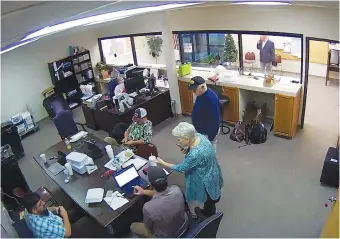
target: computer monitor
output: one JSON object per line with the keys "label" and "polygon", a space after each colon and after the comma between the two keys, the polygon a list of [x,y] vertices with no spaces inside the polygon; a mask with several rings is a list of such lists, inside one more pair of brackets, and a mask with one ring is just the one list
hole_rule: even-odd
{"label": "computer monitor", "polygon": [[137,92],[142,89],[145,88],[145,84],[144,79],[142,75],[137,75],[139,76],[134,76],[136,77],[129,78],[124,81],[125,89],[128,94],[135,92]]}

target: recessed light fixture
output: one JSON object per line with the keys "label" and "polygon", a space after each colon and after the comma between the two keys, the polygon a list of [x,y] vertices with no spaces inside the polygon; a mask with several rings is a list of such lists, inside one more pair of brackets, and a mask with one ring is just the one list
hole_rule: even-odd
{"label": "recessed light fixture", "polygon": [[27,44],[35,41],[41,38],[34,38],[36,39],[32,39],[22,42],[17,43],[19,42],[17,42],[13,44],[7,46],[2,49],[1,50],[0,55],[4,53],[8,52],[17,48],[23,46]]}
{"label": "recessed light fixture", "polygon": [[287,1],[234,1],[231,3],[238,5],[291,5],[291,3]]}
{"label": "recessed light fixture", "polygon": [[89,17],[84,18],[70,21],[50,26],[44,28],[29,34],[21,40],[23,41],[37,37],[39,37],[60,31],[80,26],[85,26],[104,22],[116,20],[132,16],[137,14],[154,12],[158,11],[171,9],[175,8],[189,6],[199,4],[201,4],[196,2],[194,3],[188,3],[170,4],[148,7],[134,9],[118,11]]}

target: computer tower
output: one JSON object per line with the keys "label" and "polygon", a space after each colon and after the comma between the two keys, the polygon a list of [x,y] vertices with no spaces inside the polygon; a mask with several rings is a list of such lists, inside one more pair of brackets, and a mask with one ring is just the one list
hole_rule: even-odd
{"label": "computer tower", "polygon": [[[29,192],[30,189],[24,176],[19,166],[15,156],[12,151],[10,146],[8,144],[1,147],[1,191],[6,194],[2,194],[2,199],[5,206],[8,210],[14,210],[20,206],[18,203],[13,197],[16,198],[13,191],[14,189],[19,188],[24,192]],[[17,199],[20,204],[20,200],[18,197]]]}
{"label": "computer tower", "polygon": [[9,122],[2,123],[1,126],[1,146],[8,144],[11,146],[12,151],[15,156],[17,160],[24,156],[24,149],[21,143],[21,139],[18,133],[17,128],[13,123],[8,121]]}
{"label": "computer tower", "polygon": [[339,149],[331,147],[330,147],[327,152],[324,163],[321,176],[320,178],[320,182],[324,185],[335,187],[339,187]]}

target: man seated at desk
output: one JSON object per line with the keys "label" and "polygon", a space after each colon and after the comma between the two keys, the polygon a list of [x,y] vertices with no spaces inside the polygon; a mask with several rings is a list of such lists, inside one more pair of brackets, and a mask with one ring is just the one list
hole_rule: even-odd
{"label": "man seated at desk", "polygon": [[67,211],[65,209],[63,206],[46,208],[45,204],[37,193],[27,193],[24,197],[24,204],[26,209],[25,214],[25,218],[27,225],[30,229],[36,238],[62,238],[71,236],[71,227]]}
{"label": "man seated at desk", "polygon": [[[147,144],[151,144],[152,138],[152,122],[147,119],[147,111],[143,108],[137,108],[135,111],[133,118],[133,122],[127,129],[124,134],[122,142],[125,146],[129,148],[135,152],[137,151],[137,147],[138,145]],[[118,144],[117,138],[107,137],[103,140],[107,143],[112,145],[117,146],[117,142]]]}
{"label": "man seated at desk", "polygon": [[160,167],[154,166],[148,168],[148,178],[150,183],[154,190],[145,190],[139,186],[135,186],[135,195],[146,195],[153,198],[143,206],[143,223],[133,223],[130,228],[133,233],[143,237],[164,237],[171,238],[179,237],[185,233],[189,225],[189,219],[185,209],[185,202],[183,194],[180,188],[176,185],[168,186],[166,173]]}

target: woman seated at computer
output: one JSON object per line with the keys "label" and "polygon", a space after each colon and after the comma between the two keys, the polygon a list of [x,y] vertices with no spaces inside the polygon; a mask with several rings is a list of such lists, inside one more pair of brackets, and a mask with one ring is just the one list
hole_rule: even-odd
{"label": "woman seated at computer", "polygon": [[112,69],[110,69],[108,73],[109,73],[111,80],[110,80],[108,85],[109,89],[110,95],[111,98],[121,93],[125,92],[124,80],[123,77],[121,77],[118,71],[113,66]]}
{"label": "woman seated at computer", "polygon": [[196,132],[194,126],[186,122],[182,122],[173,129],[172,133],[177,139],[177,144],[185,155],[183,162],[179,164],[170,164],[159,158],[157,159],[158,163],[177,171],[185,174],[186,199],[191,213],[195,218],[197,209],[195,210],[196,207],[201,208],[203,207],[203,211],[200,211],[204,216],[209,217],[216,213],[216,209],[215,205],[220,199],[221,193],[221,189],[223,185],[223,180],[220,166],[217,161],[215,151],[213,146],[207,137]]}
{"label": "woman seated at computer", "polygon": [[[121,141],[124,145],[125,146],[136,152],[137,148],[138,145],[147,144],[151,144],[152,138],[152,123],[147,118],[147,111],[143,108],[137,108],[135,111],[133,118],[133,122],[128,128],[125,132],[124,135],[123,140]],[[117,138],[113,140],[112,138],[106,136],[105,140],[108,144],[113,144],[116,140],[118,144]]]}

